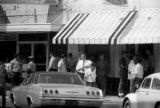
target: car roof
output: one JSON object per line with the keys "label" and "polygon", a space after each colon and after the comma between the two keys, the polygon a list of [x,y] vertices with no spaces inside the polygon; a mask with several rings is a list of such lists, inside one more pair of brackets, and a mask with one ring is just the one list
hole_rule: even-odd
{"label": "car roof", "polygon": [[65,74],[70,75],[75,75],[77,73],[66,72],[62,72],[52,71],[48,72],[44,71],[39,71],[34,73],[39,74],[61,74],[65,75],[63,74],[67,75]]}
{"label": "car roof", "polygon": [[159,77],[160,79],[160,72],[156,72],[156,73],[151,74],[145,78],[154,77]]}

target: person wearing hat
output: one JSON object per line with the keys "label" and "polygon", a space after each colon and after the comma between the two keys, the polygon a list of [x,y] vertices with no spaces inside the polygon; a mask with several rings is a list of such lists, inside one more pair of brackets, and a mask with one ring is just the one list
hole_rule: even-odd
{"label": "person wearing hat", "polygon": [[29,56],[28,59],[29,59],[28,66],[28,74],[29,74],[36,71],[36,66],[34,62],[34,57],[33,56]]}

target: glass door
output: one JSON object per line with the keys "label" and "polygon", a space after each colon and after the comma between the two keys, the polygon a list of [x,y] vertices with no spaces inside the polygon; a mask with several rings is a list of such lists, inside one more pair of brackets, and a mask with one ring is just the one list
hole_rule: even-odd
{"label": "glass door", "polygon": [[28,56],[31,56],[32,49],[32,45],[30,44],[20,44],[19,47],[19,53],[22,58],[23,59],[27,60]]}
{"label": "glass door", "polygon": [[36,65],[36,70],[39,71],[45,71],[46,69],[46,44],[34,44],[34,58]]}

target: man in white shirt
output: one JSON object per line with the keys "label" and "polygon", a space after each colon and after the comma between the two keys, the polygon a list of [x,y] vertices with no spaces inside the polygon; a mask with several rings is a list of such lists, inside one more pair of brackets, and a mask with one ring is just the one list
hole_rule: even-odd
{"label": "man in white shirt", "polygon": [[76,66],[76,70],[79,75],[80,75],[83,80],[84,80],[84,74],[89,67],[90,67],[92,62],[90,60],[86,60],[86,54],[84,53],[82,53],[79,61],[78,62]]}
{"label": "man in white shirt", "polygon": [[128,65],[128,79],[130,82],[130,90],[129,88],[130,92],[133,92],[134,81],[135,77],[135,68],[136,64],[135,63],[135,57],[132,57]]}
{"label": "man in white shirt", "polygon": [[22,69],[22,64],[20,60],[20,55],[19,54],[15,54],[15,58],[13,60],[12,59],[10,63],[11,65],[11,69],[13,76],[12,83],[15,87],[16,84],[16,86],[20,84],[21,82],[22,71],[21,73]]}
{"label": "man in white shirt", "polygon": [[136,89],[139,88],[140,85],[143,79],[143,76],[144,72],[143,67],[141,63],[141,61],[142,61],[140,57],[137,57],[136,62],[137,60],[137,62],[135,66],[135,83]]}
{"label": "man in white shirt", "polygon": [[55,55],[57,54],[52,54],[51,52],[50,56],[49,67],[48,65],[47,71],[57,71],[58,69],[58,62],[59,60],[57,56]]}
{"label": "man in white shirt", "polygon": [[66,57],[63,53],[61,57],[61,58],[58,63],[58,72],[67,72],[66,65]]}

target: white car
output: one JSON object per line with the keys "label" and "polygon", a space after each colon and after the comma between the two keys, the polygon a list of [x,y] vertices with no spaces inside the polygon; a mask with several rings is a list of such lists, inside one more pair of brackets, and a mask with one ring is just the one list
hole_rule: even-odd
{"label": "white car", "polygon": [[160,73],[155,73],[150,75],[145,78],[144,79],[141,84],[140,88],[134,93],[127,94],[124,98],[123,103],[123,108],[160,108]]}
{"label": "white car", "polygon": [[35,72],[30,75],[30,77],[26,78],[20,86],[14,87],[11,91],[11,101],[13,105],[14,108],[16,107],[21,108],[32,108],[43,107],[45,108],[49,106],[50,107],[60,106],[64,106],[71,107],[69,106],[78,107],[84,107],[97,108],[101,107],[103,101],[103,97],[102,90],[98,89],[98,88],[86,86],[85,84],[78,74],[74,73],[64,72]]}

